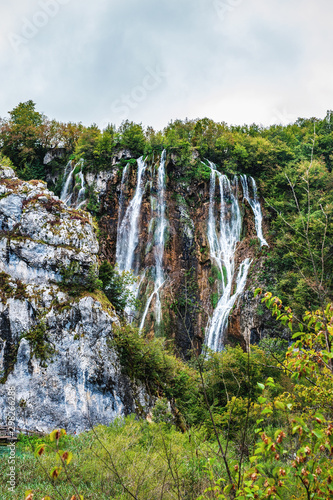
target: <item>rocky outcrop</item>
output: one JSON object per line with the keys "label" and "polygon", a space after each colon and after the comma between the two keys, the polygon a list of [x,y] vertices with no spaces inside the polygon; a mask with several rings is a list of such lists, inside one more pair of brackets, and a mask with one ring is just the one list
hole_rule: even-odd
{"label": "rocky outcrop", "polygon": [[12,169],[0,167],[0,380],[0,420],[5,424],[8,405],[8,387],[14,387],[16,395],[16,425],[20,428],[48,432],[59,425],[72,432],[81,431],[98,422],[107,424],[117,416],[135,411],[137,402],[144,408],[147,403],[143,391],[134,387],[122,373],[116,353],[111,344],[113,327],[118,324],[118,319],[111,305],[102,294],[92,296],[88,292],[75,297],[61,286],[62,275],[69,269],[73,280],[83,286],[95,271],[99,247],[90,215],[80,210],[71,210],[48,190],[44,182],[36,181],[24,182],[16,178]]}
{"label": "rocky outcrop", "polygon": [[46,184],[40,181],[23,182],[15,177],[14,172],[7,168],[2,170],[0,188],[0,270],[25,283],[47,283],[61,280],[60,272],[62,268],[69,266],[72,261],[78,264],[77,273],[84,274],[92,266],[96,265],[97,261],[98,245],[94,232],[90,215],[81,211],[69,211],[65,205],[47,189]]}

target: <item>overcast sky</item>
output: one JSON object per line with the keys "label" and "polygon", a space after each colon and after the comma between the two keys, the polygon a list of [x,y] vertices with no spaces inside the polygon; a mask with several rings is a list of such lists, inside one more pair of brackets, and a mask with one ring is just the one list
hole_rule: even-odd
{"label": "overcast sky", "polygon": [[62,121],[80,121],[86,125],[94,122],[103,127],[109,122],[120,124],[123,119],[128,119],[162,129],[172,119],[207,117],[232,124],[259,123],[266,125],[273,123],[289,123],[298,117],[325,116],[326,110],[333,108],[333,0],[55,0],[0,0],[0,116],[4,117],[18,103],[32,99],[36,102],[38,111]]}

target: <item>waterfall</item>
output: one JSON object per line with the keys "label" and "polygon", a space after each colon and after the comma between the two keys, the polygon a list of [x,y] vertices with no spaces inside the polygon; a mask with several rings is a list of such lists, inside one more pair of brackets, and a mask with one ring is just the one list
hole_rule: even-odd
{"label": "waterfall", "polygon": [[126,164],[124,168],[122,173],[121,186],[121,190],[119,200],[118,218],[117,233],[118,234],[120,229],[121,221],[122,223],[124,209],[125,195],[124,193],[127,179],[128,169],[128,164]]}
{"label": "waterfall", "polygon": [[71,163],[73,162],[69,161],[65,169],[64,174],[66,178],[65,183],[63,187],[61,192],[60,199],[66,203],[69,207],[72,196],[71,189],[72,189],[74,169],[75,169],[75,164],[73,168]]}
{"label": "waterfall", "polygon": [[[128,168],[127,164],[122,172],[121,191],[119,201],[119,208],[117,234],[116,255],[116,264],[120,272],[132,271],[136,275],[135,268],[135,253],[139,240],[139,219],[144,189],[143,177],[146,169],[146,163],[141,156],[137,161],[138,168],[137,171],[137,182],[134,195],[127,208],[123,217],[124,205],[125,197],[124,192],[127,178]],[[138,292],[141,282],[129,285],[129,289],[133,294],[136,299]],[[130,321],[135,312],[130,305],[124,309]]]}
{"label": "waterfall", "polygon": [[154,251],[156,266],[155,280],[156,302],[155,308],[157,325],[161,323],[161,307],[160,294],[159,292],[165,281],[163,269],[163,260],[164,252],[165,234],[167,223],[165,215],[166,208],[165,197],[165,171],[166,153],[165,149],[162,153],[161,159],[158,171],[158,179],[157,188],[158,192],[157,203],[157,222],[155,234],[155,242]]}
{"label": "waterfall", "polygon": [[[72,160],[67,165],[64,174],[66,179],[60,196],[60,199],[65,202],[67,206],[72,206],[73,192],[75,186],[75,182],[74,173],[77,167],[81,165],[81,169],[79,175],[81,187],[78,193],[76,203],[73,203],[74,208],[80,208],[85,202],[85,183],[84,176],[82,170],[83,166],[83,162],[82,158],[79,162],[72,167]],[[70,170],[67,168],[70,167]]]}
{"label": "waterfall", "polygon": [[167,221],[165,215],[166,208],[165,195],[165,174],[166,152],[167,151],[163,150],[158,170],[157,183],[157,205],[156,209],[157,213],[156,222],[156,226],[154,234],[154,254],[155,260],[154,289],[148,300],[141,320],[140,331],[143,329],[147,314],[153,297],[156,296],[155,307],[155,316],[157,325],[161,324],[162,316],[162,311],[160,295],[160,291],[165,282],[165,278],[163,268],[163,262],[165,238],[165,233],[167,226]]}
{"label": "waterfall", "polygon": [[85,185],[84,176],[82,170],[82,166],[79,174],[81,185],[81,187],[79,191],[77,199],[77,203],[78,207],[84,203],[85,199]]}
{"label": "waterfall", "polygon": [[236,291],[232,296],[230,293],[232,289],[225,290],[218,303],[215,309],[209,326],[208,337],[206,343],[209,347],[215,351],[220,351],[223,347],[223,335],[227,327],[229,315],[238,297],[244,290],[246,283],[248,273],[252,260],[247,258],[241,263],[236,280]]}
{"label": "waterfall", "polygon": [[243,192],[243,197],[247,200],[251,207],[255,218],[255,224],[257,235],[260,241],[261,247],[265,245],[268,246],[268,244],[263,235],[262,224],[262,212],[260,202],[257,195],[257,187],[255,181],[253,177],[249,177],[252,187],[253,197],[250,196],[249,191],[249,183],[247,175],[241,175],[241,180]]}
{"label": "waterfall", "polygon": [[[223,336],[227,327],[229,314],[237,298],[242,292],[245,286],[248,272],[251,263],[250,259],[246,259],[241,263],[236,280],[236,291],[232,295],[232,285],[235,274],[235,253],[237,244],[240,239],[242,223],[240,210],[238,200],[238,182],[235,176],[231,182],[227,176],[218,172],[214,164],[209,162],[211,170],[210,185],[210,195],[208,225],[208,240],[210,248],[210,257],[219,269],[221,279],[220,294],[218,302],[208,326],[208,331],[206,337],[206,344],[212,349],[216,351],[220,350],[223,346]],[[218,179],[221,205],[220,210],[220,216],[216,225],[215,206],[216,176]]]}
{"label": "waterfall", "polygon": [[[146,168],[146,164],[142,157],[137,160],[138,169],[137,172],[137,183],[134,195],[128,206],[122,221],[118,223],[116,254],[116,262],[119,268],[120,272],[125,271],[134,271],[134,261],[135,251],[138,244],[139,224],[139,218],[144,188],[142,180]],[[124,189],[124,182],[121,183]],[[123,181],[124,181],[124,171],[123,173]]]}

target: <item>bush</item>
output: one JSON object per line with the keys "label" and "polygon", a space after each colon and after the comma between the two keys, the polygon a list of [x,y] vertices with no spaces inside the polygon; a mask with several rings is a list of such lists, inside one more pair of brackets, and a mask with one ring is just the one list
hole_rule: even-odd
{"label": "bush", "polygon": [[96,265],[90,266],[87,274],[84,274],[78,261],[71,261],[70,265],[61,269],[61,279],[60,286],[64,288],[69,295],[76,296],[81,294],[85,291],[92,292],[97,289],[102,289],[102,281],[98,277],[98,270]]}
{"label": "bush", "polygon": [[130,272],[123,272],[121,273],[107,261],[104,261],[99,268],[99,279],[101,283],[102,289],[109,300],[115,308],[117,312],[122,314],[126,307],[134,306],[135,302],[134,294],[129,287],[137,281]]}
{"label": "bush", "polygon": [[23,338],[27,339],[31,348],[31,355],[35,357],[40,360],[41,366],[46,366],[46,361],[51,358],[55,351],[49,342],[47,335],[47,327],[45,321],[40,321],[39,323],[26,333],[23,336]]}

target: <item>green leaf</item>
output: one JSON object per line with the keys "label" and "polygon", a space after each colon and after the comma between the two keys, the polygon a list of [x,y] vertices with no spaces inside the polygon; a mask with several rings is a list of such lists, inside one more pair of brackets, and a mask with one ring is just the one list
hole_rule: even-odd
{"label": "green leaf", "polygon": [[269,408],[265,408],[261,413],[262,415],[267,414],[272,414],[272,409]]}
{"label": "green leaf", "polygon": [[226,486],[223,491],[225,492],[223,493],[229,494],[232,488],[232,484],[231,486],[230,484]]}
{"label": "green leaf", "polygon": [[292,339],[296,338],[304,334],[302,333],[304,332],[296,332],[298,333],[294,333],[292,336]]}
{"label": "green leaf", "polygon": [[314,429],[312,432],[312,434],[316,436],[318,439],[322,439],[324,437],[324,433],[322,431]]}
{"label": "green leaf", "polygon": [[258,397],[258,402],[261,404],[265,403],[267,400],[267,398],[262,397]]}
{"label": "green leaf", "polygon": [[265,385],[261,383],[257,382],[258,387],[262,390],[266,389],[265,388]]}
{"label": "green leaf", "polygon": [[256,297],[259,293],[260,295],[262,291],[261,288],[257,288],[254,292],[254,297]]}
{"label": "green leaf", "polygon": [[323,325],[322,322],[317,322],[315,325],[315,330],[316,334],[321,328],[322,330]]}

